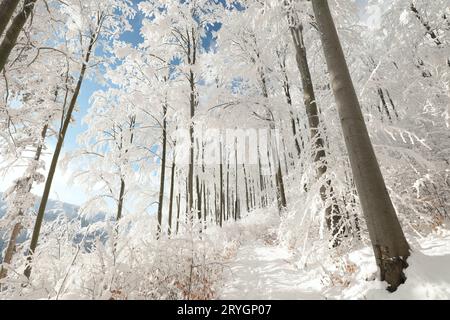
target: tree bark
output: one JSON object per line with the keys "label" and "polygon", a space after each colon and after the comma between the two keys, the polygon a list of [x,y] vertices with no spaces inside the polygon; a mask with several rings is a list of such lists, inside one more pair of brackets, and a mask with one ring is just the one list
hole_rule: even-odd
{"label": "tree bark", "polygon": [[[190,99],[190,109],[189,130],[190,146],[189,155],[190,159],[188,171],[188,199],[187,214],[191,216],[191,219],[193,223],[193,206],[194,192],[193,188],[194,172],[194,124],[193,120],[195,114],[195,110],[197,105],[195,77],[194,73],[191,68],[189,71]],[[188,63],[190,66],[194,66],[196,63],[196,56],[197,44],[196,38],[194,32],[194,27],[191,30],[191,37],[188,30],[186,30],[187,36],[187,46],[186,51]]]}
{"label": "tree bark", "polygon": [[[124,199],[125,189],[126,185],[124,175],[123,177],[122,172],[120,172],[120,183],[121,181],[120,187],[117,210],[116,221],[118,221],[121,219],[122,215]],[[136,123],[136,117],[131,115],[130,119],[130,123],[129,127],[130,133],[130,138],[129,142],[131,146],[132,142],[133,144],[134,134],[133,130]],[[123,149],[122,141],[123,137],[121,135],[121,140],[119,150]],[[124,152],[126,154],[128,153],[129,149],[127,146]],[[118,234],[118,228],[117,226],[116,231]]]}
{"label": "tree bark", "polygon": [[[274,169],[275,173],[275,181],[277,200],[279,212],[286,208],[287,204],[286,203],[286,197],[284,191],[283,180],[282,175],[278,175],[277,172],[281,172],[281,167]],[[259,72],[263,95],[266,100],[269,96],[267,88],[266,80],[264,72],[260,68]],[[269,126],[270,130],[275,129],[275,125],[273,117],[271,113],[267,111],[267,118],[270,124]],[[267,154],[269,166],[271,170],[271,164],[269,152],[269,148],[271,148],[273,153],[273,147],[271,143],[272,138],[270,133],[268,144]],[[275,145],[275,156],[279,161],[279,156]],[[280,162],[276,163],[275,162],[274,166],[279,166]],[[272,180],[269,181],[272,183]]]}
{"label": "tree bark", "polygon": [[172,163],[171,174],[170,190],[169,201],[169,211],[168,216],[169,214],[168,221],[168,234],[170,237],[172,226],[172,216],[173,206],[174,186],[175,166],[175,158]]}
{"label": "tree bark", "polygon": [[121,181],[120,189],[119,193],[118,204],[117,208],[116,221],[118,221],[121,219],[122,215],[123,201],[125,189],[125,182],[123,178],[121,177],[120,181]]}
{"label": "tree bark", "polygon": [[240,207],[240,200],[238,192],[238,172],[237,153],[237,138],[235,138],[234,148],[235,150],[235,196],[235,218],[236,220],[240,218],[240,211],[239,213]]}
{"label": "tree bark", "polygon": [[222,146],[222,142],[220,142],[220,159],[219,168],[220,174],[219,172],[220,178],[220,205],[219,224],[221,228],[223,223],[224,209],[224,200],[223,181],[223,163]]}
{"label": "tree bark", "polygon": [[177,210],[176,227],[176,234],[178,234],[179,228],[180,211],[181,209],[181,195],[182,194],[178,193],[176,201],[177,201]]}
{"label": "tree bark", "polygon": [[286,68],[286,60],[279,56],[280,62],[280,67],[282,71],[283,76],[282,85],[283,89],[289,109],[289,111],[291,119],[291,124],[292,132],[297,153],[297,156],[300,157],[301,153],[301,148],[298,140],[296,124],[297,120],[296,116],[294,114],[290,89],[289,79],[288,78]]}
{"label": "tree bark", "polygon": [[0,39],[3,34],[16,8],[20,1],[21,0],[3,0],[0,4]]}
{"label": "tree bark", "polygon": [[[10,236],[4,256],[3,261],[0,272],[0,280],[7,276],[7,269],[3,267],[3,264],[11,264],[16,244],[17,237],[18,237],[22,228],[22,224],[18,221],[14,226]],[[48,127],[48,124],[45,124],[42,130],[41,135],[42,142],[38,145],[34,158],[35,162],[39,161],[42,151]],[[31,175],[26,177],[26,181],[24,185],[26,190],[18,190],[15,192],[21,192],[25,191],[27,194],[31,191],[33,183],[33,179]],[[23,209],[25,208],[20,208],[18,213],[18,217],[23,216]]]}
{"label": "tree bark", "polygon": [[243,169],[244,181],[245,188],[246,200],[246,207],[248,213],[250,210],[250,206],[249,191],[249,187],[247,175],[246,171],[245,164],[242,164]]}
{"label": "tree bark", "polygon": [[[319,113],[307,57],[306,47],[304,43],[303,32],[303,25],[288,12],[288,20],[292,38],[296,52],[296,60],[301,79],[303,92],[303,96],[310,132],[310,138],[315,148],[315,153],[312,160],[318,165],[317,172],[317,179],[320,179],[327,171],[326,152],[325,154],[324,140],[319,131],[320,120],[319,119]],[[328,229],[331,231],[333,246],[337,246],[340,242],[339,238],[342,234],[341,226],[343,218],[337,205],[333,203],[325,208],[325,215]],[[322,185],[320,189],[320,195],[323,202],[327,202],[326,185]],[[326,184],[332,191],[331,181],[327,180]]]}
{"label": "tree bark", "polygon": [[161,233],[162,219],[162,212],[164,196],[165,173],[166,159],[167,135],[167,119],[166,121],[167,113],[167,105],[165,102],[163,105],[163,117],[162,140],[162,149],[161,164],[160,181],[160,185],[158,205],[157,218],[158,218],[157,233],[157,238],[158,240]]}
{"label": "tree bark", "polygon": [[25,0],[23,9],[15,16],[6,32],[6,33],[0,46],[0,71],[2,71],[6,64],[8,60],[10,54],[16,43],[21,31],[29,17],[34,8],[35,2],[38,0]]}
{"label": "tree bark", "polygon": [[71,120],[73,111],[75,107],[80,91],[89,60],[98,34],[98,29],[96,33],[90,35],[90,40],[86,54],[82,63],[81,71],[72,97],[61,129],[59,133],[57,142],[50,166],[42,197],[38,211],[31,239],[29,251],[28,249],[27,265],[23,274],[28,278],[30,277],[32,269],[31,264],[33,255],[37,246],[41,227],[53,179],[65,136]]}
{"label": "tree bark", "polygon": [[231,202],[230,199],[229,181],[230,165],[230,161],[229,157],[226,157],[227,166],[226,169],[226,190],[225,188],[226,195],[225,193],[226,201],[226,220],[228,220],[230,215],[231,208],[230,208],[232,204],[229,202]]}
{"label": "tree bark", "polygon": [[389,283],[388,291],[395,291],[406,279],[402,269],[407,267],[406,260],[410,253],[409,248],[384,182],[369,136],[340,42],[328,4],[327,0],[313,0],[313,8],[320,32],[325,57],[330,75],[330,79],[337,106],[354,178],[361,204],[363,213],[365,217],[377,264],[380,269],[381,281],[385,280]]}

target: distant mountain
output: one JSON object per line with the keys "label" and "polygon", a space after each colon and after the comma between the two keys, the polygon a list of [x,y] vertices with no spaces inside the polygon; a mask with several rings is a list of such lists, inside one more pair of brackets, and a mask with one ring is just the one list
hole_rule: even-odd
{"label": "distant mountain", "polygon": [[[44,221],[50,222],[54,220],[61,215],[65,215],[69,219],[80,219],[83,227],[91,223],[105,219],[106,214],[101,212],[88,219],[83,218],[79,215],[79,211],[80,207],[75,205],[55,200],[49,199],[47,205],[46,211],[44,217]],[[3,260],[3,251],[6,245],[7,239],[9,236],[9,232],[4,230],[0,230],[0,264]],[[3,199],[3,193],[0,192],[0,219],[6,214],[7,208],[6,203]],[[27,236],[26,232],[22,232],[16,242],[21,243],[27,240]],[[35,204],[34,208],[37,212],[39,205],[40,201],[40,197],[38,197]]]}

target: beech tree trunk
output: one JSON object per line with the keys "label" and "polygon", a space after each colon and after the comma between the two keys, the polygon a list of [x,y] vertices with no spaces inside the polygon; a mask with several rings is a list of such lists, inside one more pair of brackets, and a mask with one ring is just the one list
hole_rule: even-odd
{"label": "beech tree trunk", "polygon": [[226,194],[225,196],[226,200],[226,220],[228,220],[230,215],[231,207],[232,206],[231,202],[229,182],[230,164],[230,160],[228,156],[226,156],[226,161],[227,165],[226,170],[226,190],[225,188]]}
{"label": "beech tree trunk", "polygon": [[88,63],[98,34],[98,29],[97,33],[91,34],[89,43],[86,54],[83,61],[79,77],[67,111],[64,120],[63,124],[58,136],[57,142],[50,166],[42,197],[38,211],[31,239],[29,251],[28,249],[27,265],[24,271],[24,275],[28,278],[30,277],[32,269],[31,264],[33,255],[37,246],[41,227],[52,183],[59,157],[67,130],[71,121],[73,111],[75,107],[80,91],[81,86],[83,82]]}
{"label": "beech tree trunk", "polygon": [[246,171],[245,164],[242,164],[243,169],[244,181],[245,188],[246,200],[246,206],[247,212],[250,212],[250,209],[249,188],[248,180]]}
{"label": "beech tree trunk", "polygon": [[181,195],[182,194],[178,193],[176,201],[177,201],[177,211],[176,228],[176,234],[178,234],[179,228],[180,211],[181,209]]}
{"label": "beech tree trunk", "polygon": [[123,178],[121,177],[120,181],[121,181],[120,189],[119,193],[118,204],[117,208],[116,221],[118,221],[121,219],[122,215],[123,201],[125,189],[125,182]]}
{"label": "beech tree trunk", "polygon": [[2,0],[0,4],[0,37],[2,36],[17,6],[20,1],[21,0]]}
{"label": "beech tree trunk", "polygon": [[171,174],[170,190],[169,201],[169,211],[168,216],[169,214],[168,221],[168,235],[172,234],[171,233],[172,225],[172,219],[173,205],[174,187],[175,167],[175,158],[172,163]]}
{"label": "beech tree trunk", "polygon": [[[193,211],[194,189],[193,185],[194,175],[194,124],[193,119],[195,114],[195,110],[197,105],[195,77],[194,71],[190,68],[189,73],[190,97],[190,111],[189,134],[190,142],[188,176],[188,199],[187,214],[191,216],[192,221],[193,223]],[[193,27],[191,30],[191,34],[189,34],[189,30],[186,30],[187,38],[187,46],[186,51],[188,63],[190,66],[194,66],[196,63],[196,55],[197,45],[196,36]]]}
{"label": "beech tree trunk", "polygon": [[[17,239],[22,229],[22,224],[18,221],[14,226],[10,236],[4,256],[3,261],[0,272],[0,280],[7,276],[7,269],[3,267],[3,264],[11,264],[15,249]],[[48,127],[47,123],[43,128],[41,135],[42,142],[38,146],[34,158],[35,162],[39,161],[42,151],[44,140],[45,139]],[[33,182],[31,175],[26,177],[26,181],[24,185],[25,190],[18,190],[15,192],[23,192],[28,193],[32,190]],[[18,217],[23,216],[23,208],[21,208],[18,213]]]}
{"label": "beech tree trunk", "polygon": [[[286,198],[284,189],[283,178],[281,174],[279,176],[277,172],[281,172],[280,162],[275,160],[277,159],[279,160],[278,150],[275,144],[275,152],[271,143],[272,138],[270,133],[268,144],[267,153],[269,167],[271,166],[270,155],[270,149],[275,153],[274,164],[278,168],[274,169],[275,173],[275,181],[277,200],[279,212],[286,208],[287,204],[286,202]],[[269,96],[264,72],[260,69],[259,73],[262,89],[263,96],[267,99]],[[275,129],[275,125],[273,117],[271,113],[267,112],[267,119],[269,122],[269,126],[270,130]],[[272,183],[272,180],[269,181]]]}
{"label": "beech tree trunk", "polygon": [[222,142],[220,142],[220,161],[219,165],[220,185],[220,206],[219,223],[220,227],[222,227],[224,215],[224,205],[225,207],[224,200],[223,181],[223,161],[222,146]]}
{"label": "beech tree trunk", "polygon": [[377,264],[380,270],[381,281],[386,280],[389,284],[388,291],[394,291],[406,280],[403,269],[407,267],[406,260],[410,253],[409,248],[385,185],[369,136],[340,42],[327,0],[313,0],[313,8],[320,32],[325,57],[330,75],[331,83],[337,106],[350,161],[354,179],[359,196],[363,213],[366,221]]}
{"label": "beech tree trunk", "polygon": [[[120,172],[121,176],[120,181],[121,182],[120,187],[118,202],[117,210],[116,221],[119,221],[121,219],[122,215],[124,199],[125,189],[126,185],[124,176]],[[130,119],[130,123],[129,127],[130,133],[130,146],[133,142],[134,136],[134,132],[133,132],[135,124],[136,124],[136,117],[131,115]],[[121,136],[120,148],[121,151],[123,149],[122,138]],[[129,148],[127,147],[124,152],[126,155],[128,152]],[[117,227],[116,232],[118,232],[118,228]]]}
{"label": "beech tree trunk", "polygon": [[[320,124],[319,115],[313,84],[308,62],[306,48],[303,36],[303,27],[301,23],[288,12],[288,21],[290,25],[290,30],[296,52],[296,60],[301,79],[303,92],[303,96],[310,132],[310,138],[315,148],[315,152],[313,156],[313,161],[319,165],[317,169],[317,179],[320,179],[327,171],[326,152],[325,154],[324,140],[318,129]],[[337,205],[331,203],[325,210],[325,215],[328,229],[331,231],[333,246],[337,246],[340,242],[340,238],[343,232],[341,227],[342,223],[342,216]],[[327,201],[326,185],[322,185],[320,189],[320,195],[323,202]],[[331,182],[329,179],[326,183],[331,190]]]}
{"label": "beech tree trunk", "polygon": [[163,105],[163,117],[162,140],[162,149],[161,164],[160,181],[160,185],[158,205],[157,218],[158,218],[157,233],[157,240],[161,234],[162,216],[162,212],[164,196],[165,173],[166,159],[167,135],[167,119],[166,121],[167,113],[167,106],[165,102]]}
{"label": "beech tree trunk", "polygon": [[283,76],[282,85],[283,89],[289,109],[289,111],[291,119],[291,124],[292,132],[297,153],[297,156],[300,157],[301,153],[301,148],[298,139],[297,134],[297,130],[296,126],[297,118],[294,114],[291,95],[290,88],[289,80],[287,75],[285,58],[279,56],[280,62],[280,67],[282,71]]}
{"label": "beech tree trunk", "polygon": [[[34,8],[36,0],[25,0],[23,8],[14,18],[11,23],[0,45],[0,71],[2,71],[6,64],[8,60],[10,54],[16,43],[21,31],[29,17]],[[3,21],[2,19],[3,11],[0,14],[0,20],[2,24],[5,23],[5,28],[8,21]],[[8,13],[10,9],[5,11],[5,18],[7,18]],[[7,0],[7,2],[14,2],[14,1]],[[10,3],[11,7],[15,3]],[[1,33],[4,31],[0,29]],[[0,9],[4,9],[1,6]]]}
{"label": "beech tree trunk", "polygon": [[235,197],[235,206],[234,210],[235,214],[235,218],[236,220],[240,218],[240,211],[239,213],[240,207],[240,200],[238,192],[238,170],[237,151],[237,138],[235,138],[234,146],[235,152]]}

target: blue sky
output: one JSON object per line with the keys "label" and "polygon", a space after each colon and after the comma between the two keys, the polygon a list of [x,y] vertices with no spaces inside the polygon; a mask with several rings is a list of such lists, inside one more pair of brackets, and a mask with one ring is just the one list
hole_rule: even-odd
{"label": "blue sky", "polygon": [[[76,138],[82,132],[88,128],[82,123],[82,119],[87,113],[89,106],[89,100],[93,93],[101,88],[95,81],[88,79],[83,83],[78,100],[79,111],[74,115],[75,121],[69,129],[66,138],[64,148],[67,151],[77,147]],[[126,32],[121,36],[121,40],[136,45],[144,41],[139,32],[142,26],[143,14],[138,13],[134,19],[130,22],[133,28],[133,32]],[[204,40],[204,47],[209,48],[212,41],[211,31],[208,31],[208,35]],[[356,0],[362,11],[368,0]],[[220,23],[213,26],[212,30],[217,31],[220,27]],[[137,8],[137,4],[143,0],[133,0],[133,5]],[[363,16],[363,12],[361,12],[361,16]]]}
{"label": "blue sky", "polygon": [[[95,91],[101,89],[100,85],[96,83],[95,79],[86,78],[82,86],[78,100],[78,111],[74,114],[75,122],[71,124],[67,133],[61,157],[63,157],[64,153],[78,148],[76,141],[78,135],[87,129],[87,125],[83,124],[82,120],[86,115],[88,111],[90,103],[90,98]],[[74,204],[81,204],[87,199],[82,187],[69,185],[68,181],[71,174],[70,170],[65,172],[58,168],[53,183],[50,197],[54,199]],[[139,33],[142,25],[143,15],[139,13],[130,22],[134,31],[124,33],[121,37],[121,40],[136,45],[143,41]],[[3,191],[10,186],[13,180],[22,174],[21,170],[14,170],[6,177],[4,177],[0,184],[0,191]],[[212,30],[216,31],[220,28],[220,24],[215,24],[208,32],[206,37],[203,41],[203,46],[208,49],[213,41],[211,34]],[[50,147],[44,159],[46,163],[46,168],[49,167],[51,156],[55,142],[50,140]],[[361,9],[360,16],[365,20],[363,7],[367,4],[367,0],[356,0]],[[42,184],[33,189],[33,193],[40,195],[44,186]],[[133,0],[134,7],[143,0]],[[225,0],[217,0],[221,2]]]}

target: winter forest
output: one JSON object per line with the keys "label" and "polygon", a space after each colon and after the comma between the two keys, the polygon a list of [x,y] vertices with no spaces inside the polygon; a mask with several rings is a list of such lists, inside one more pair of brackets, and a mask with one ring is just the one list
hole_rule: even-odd
{"label": "winter forest", "polygon": [[0,0],[0,299],[356,299],[450,299],[450,0],[81,0]]}

